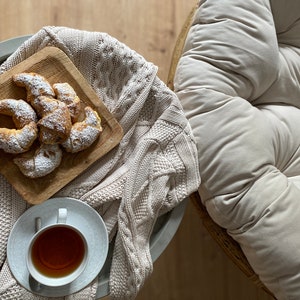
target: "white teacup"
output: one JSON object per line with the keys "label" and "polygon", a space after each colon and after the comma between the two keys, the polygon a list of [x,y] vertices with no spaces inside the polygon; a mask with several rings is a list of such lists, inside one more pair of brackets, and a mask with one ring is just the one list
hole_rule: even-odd
{"label": "white teacup", "polygon": [[57,222],[43,227],[41,226],[42,220],[40,217],[36,218],[36,233],[31,240],[29,245],[27,259],[27,267],[30,274],[37,282],[47,286],[56,287],[66,285],[72,282],[82,273],[85,268],[87,260],[88,248],[87,241],[79,229],[71,225],[67,224],[67,208],[59,208],[57,214]]}

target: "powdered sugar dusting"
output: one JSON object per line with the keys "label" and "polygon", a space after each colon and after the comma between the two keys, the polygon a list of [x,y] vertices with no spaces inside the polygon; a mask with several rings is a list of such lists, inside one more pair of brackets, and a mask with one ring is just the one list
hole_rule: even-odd
{"label": "powdered sugar dusting", "polygon": [[23,174],[28,177],[33,178],[41,177],[46,175],[50,173],[60,165],[62,158],[62,150],[58,144],[52,145],[46,144],[42,144],[37,150],[32,157],[24,157],[14,158],[14,162],[20,169]]}
{"label": "powdered sugar dusting", "polygon": [[96,111],[95,111],[90,107],[86,106],[85,109],[86,118],[81,122],[76,122],[72,127],[70,135],[68,139],[64,142],[62,144],[66,151],[73,153],[81,151],[91,146],[93,143],[99,136],[102,131],[101,120]]}
{"label": "powdered sugar dusting", "polygon": [[28,151],[30,147],[36,139],[37,137],[37,127],[35,122],[31,122],[23,127],[22,129],[14,129],[0,128],[0,149],[1,149],[8,153],[17,154],[22,153]]}
{"label": "powdered sugar dusting", "polygon": [[21,73],[13,76],[13,79],[16,84],[17,85],[21,87],[25,87],[27,91],[27,100],[28,102],[32,102],[35,98],[43,95],[44,96],[54,97],[55,95],[54,91],[52,87],[48,81],[42,76],[38,74],[34,73]]}
{"label": "powdered sugar dusting", "polygon": [[36,113],[32,107],[26,102],[24,100],[6,99],[2,99],[4,100],[0,100],[0,114],[11,116],[17,128],[21,128],[25,126],[27,124],[31,122],[37,122],[37,117]]}
{"label": "powdered sugar dusting", "polygon": [[65,140],[69,136],[71,129],[72,125],[70,113],[65,103],[58,100],[42,96],[36,101],[36,104],[38,100],[37,110],[38,109],[42,118],[37,123],[40,129],[40,139],[42,143],[52,144],[55,143],[59,143]]}
{"label": "powdered sugar dusting", "polygon": [[73,88],[67,83],[57,83],[53,85],[53,87],[54,91],[58,100],[61,101],[66,104],[70,112],[71,117],[73,122],[77,121],[78,118],[80,114],[81,107],[80,100]]}
{"label": "powdered sugar dusting", "polygon": [[17,129],[0,128],[0,148],[6,152],[15,154],[22,153],[28,150],[33,143],[37,137],[37,132],[38,132],[36,123],[37,119],[37,115],[31,106],[26,102],[22,100],[8,99],[0,100],[0,114],[11,116],[14,122]]}

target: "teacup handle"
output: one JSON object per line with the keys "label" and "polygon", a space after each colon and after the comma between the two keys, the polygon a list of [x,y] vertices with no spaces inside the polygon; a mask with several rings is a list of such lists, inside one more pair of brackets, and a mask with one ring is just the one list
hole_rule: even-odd
{"label": "teacup handle", "polygon": [[37,232],[41,229],[42,225],[41,218],[39,217],[38,216],[35,220],[35,232]]}
{"label": "teacup handle", "polygon": [[[57,223],[60,224],[65,224],[67,220],[67,209],[65,208],[59,208],[58,210],[57,219]],[[42,224],[40,216],[35,219],[35,232],[37,232],[42,228]]]}
{"label": "teacup handle", "polygon": [[65,224],[67,220],[67,209],[65,208],[59,208],[58,211],[57,219],[57,223]]}

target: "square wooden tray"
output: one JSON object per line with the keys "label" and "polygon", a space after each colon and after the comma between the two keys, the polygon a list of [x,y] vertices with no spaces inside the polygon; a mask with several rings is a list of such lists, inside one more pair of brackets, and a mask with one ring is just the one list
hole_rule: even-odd
{"label": "square wooden tray", "polygon": [[[36,53],[13,68],[0,76],[0,99],[12,98],[15,99],[26,99],[26,90],[15,85],[12,80],[12,75],[22,72],[35,72],[41,74],[52,84],[59,82],[68,82],[74,89],[81,100],[83,105],[88,105],[95,109],[101,118],[103,130],[99,138],[92,146],[85,150],[74,154],[63,151],[63,158],[59,167],[50,174],[40,178],[34,179],[30,179],[22,174],[12,160],[14,156],[5,152],[0,149],[0,172],[24,199],[31,204],[37,204],[46,200],[84,171],[96,161],[107,153],[119,143],[123,136],[123,132],[122,128],[76,67],[63,51],[54,47],[47,47]],[[0,127],[8,127],[10,121],[7,116],[0,115]]]}

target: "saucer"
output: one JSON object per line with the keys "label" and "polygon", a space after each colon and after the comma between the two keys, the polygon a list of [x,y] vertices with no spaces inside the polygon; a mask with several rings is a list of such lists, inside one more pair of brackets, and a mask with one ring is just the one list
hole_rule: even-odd
{"label": "saucer", "polygon": [[[23,213],[14,225],[9,237],[7,247],[7,256],[10,269],[16,280],[25,288],[35,294],[48,297],[62,297],[76,292],[84,288],[95,279],[101,270],[106,260],[109,244],[107,231],[104,223],[101,217],[93,208],[81,201],[71,198],[64,197],[60,198],[53,198],[48,200],[41,204],[32,207]],[[30,275],[27,269],[26,262],[26,258],[30,240],[35,233],[35,218],[41,217],[42,223],[42,227],[55,223],[57,219],[57,212],[59,208],[67,208],[68,211],[67,224],[77,226],[86,238],[89,248],[87,263],[86,267],[79,277],[71,283],[60,287],[51,287],[39,284]]]}

